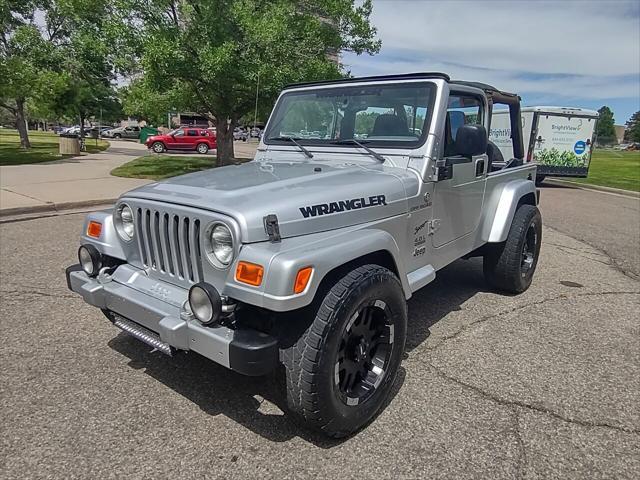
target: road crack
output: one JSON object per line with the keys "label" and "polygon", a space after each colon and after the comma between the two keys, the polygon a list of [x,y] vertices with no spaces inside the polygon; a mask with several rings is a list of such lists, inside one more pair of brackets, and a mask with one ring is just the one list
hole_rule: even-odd
{"label": "road crack", "polygon": [[526,469],[528,461],[526,448],[520,429],[520,417],[518,408],[514,407],[513,409],[515,432],[517,442],[519,450],[519,454],[516,465],[517,477],[521,479],[525,477]]}
{"label": "road crack", "polygon": [[[481,396],[495,403],[505,407],[512,408],[518,407],[530,411],[537,412],[567,423],[589,428],[607,428],[623,433],[640,434],[640,429],[622,426],[603,421],[591,421],[568,417],[541,405],[537,405],[514,399],[512,400],[504,398],[455,377],[446,374],[443,370],[427,361],[428,365],[436,375],[446,380],[457,384],[468,390],[472,391]],[[519,437],[519,429],[517,434]]]}
{"label": "road crack", "polygon": [[605,295],[640,295],[640,290],[638,291],[616,291],[594,292],[588,292],[572,294],[565,293],[517,306],[511,308],[503,311],[485,316],[464,325],[452,334],[442,337],[440,341],[436,344],[425,348],[426,351],[434,351],[441,347],[446,342],[456,338],[467,331],[478,325],[527,308],[541,305],[550,302],[562,299],[566,299],[576,297],[587,297]]}
{"label": "road crack", "polygon": [[68,294],[43,292],[38,290],[28,289],[21,289],[19,290],[1,290],[0,293],[3,295],[7,294],[8,295],[16,294],[19,295],[30,295],[46,297],[61,298],[76,298],[75,296]]}

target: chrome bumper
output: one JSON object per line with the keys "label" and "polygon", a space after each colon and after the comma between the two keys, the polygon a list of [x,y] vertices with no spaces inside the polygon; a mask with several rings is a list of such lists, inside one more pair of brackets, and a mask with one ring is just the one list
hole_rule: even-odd
{"label": "chrome bumper", "polygon": [[232,329],[222,325],[204,326],[196,320],[186,306],[188,290],[173,285],[148,278],[143,271],[125,264],[118,267],[112,276],[89,278],[77,264],[67,268],[66,275],[69,289],[81,295],[86,302],[108,312],[113,323],[124,331],[164,353],[170,353],[172,349],[196,352],[226,367],[246,375],[264,375],[276,367],[278,360],[278,346],[275,337],[252,329]]}

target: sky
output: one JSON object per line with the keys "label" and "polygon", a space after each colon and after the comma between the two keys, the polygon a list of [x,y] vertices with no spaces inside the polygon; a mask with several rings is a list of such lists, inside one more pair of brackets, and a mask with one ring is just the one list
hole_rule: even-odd
{"label": "sky", "polygon": [[380,53],[374,56],[345,53],[341,60],[353,76],[377,75],[426,71],[441,71],[456,79],[484,82],[503,90],[519,93],[525,105],[555,105],[597,109],[606,104],[613,110],[616,124],[624,124],[634,112],[640,110],[640,1],[592,0],[535,1],[397,0],[373,0],[372,24],[376,26],[382,45]]}

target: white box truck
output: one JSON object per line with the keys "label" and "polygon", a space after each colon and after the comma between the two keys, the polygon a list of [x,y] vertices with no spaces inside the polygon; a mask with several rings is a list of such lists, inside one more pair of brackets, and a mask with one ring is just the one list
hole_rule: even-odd
{"label": "white box truck", "polygon": [[[527,162],[537,162],[537,172],[536,183],[540,183],[546,176],[579,177],[587,177],[593,145],[598,112],[574,107],[542,106],[522,107],[521,115],[524,144]],[[513,158],[509,110],[497,110],[492,112],[489,139],[499,148],[505,159]]]}

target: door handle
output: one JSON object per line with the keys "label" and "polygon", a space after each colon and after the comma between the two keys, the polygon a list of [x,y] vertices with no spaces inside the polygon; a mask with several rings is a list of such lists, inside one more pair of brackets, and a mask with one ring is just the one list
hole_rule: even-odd
{"label": "door handle", "polygon": [[475,170],[476,177],[482,176],[484,174],[485,166],[485,161],[484,159],[480,159],[476,161],[476,172]]}

